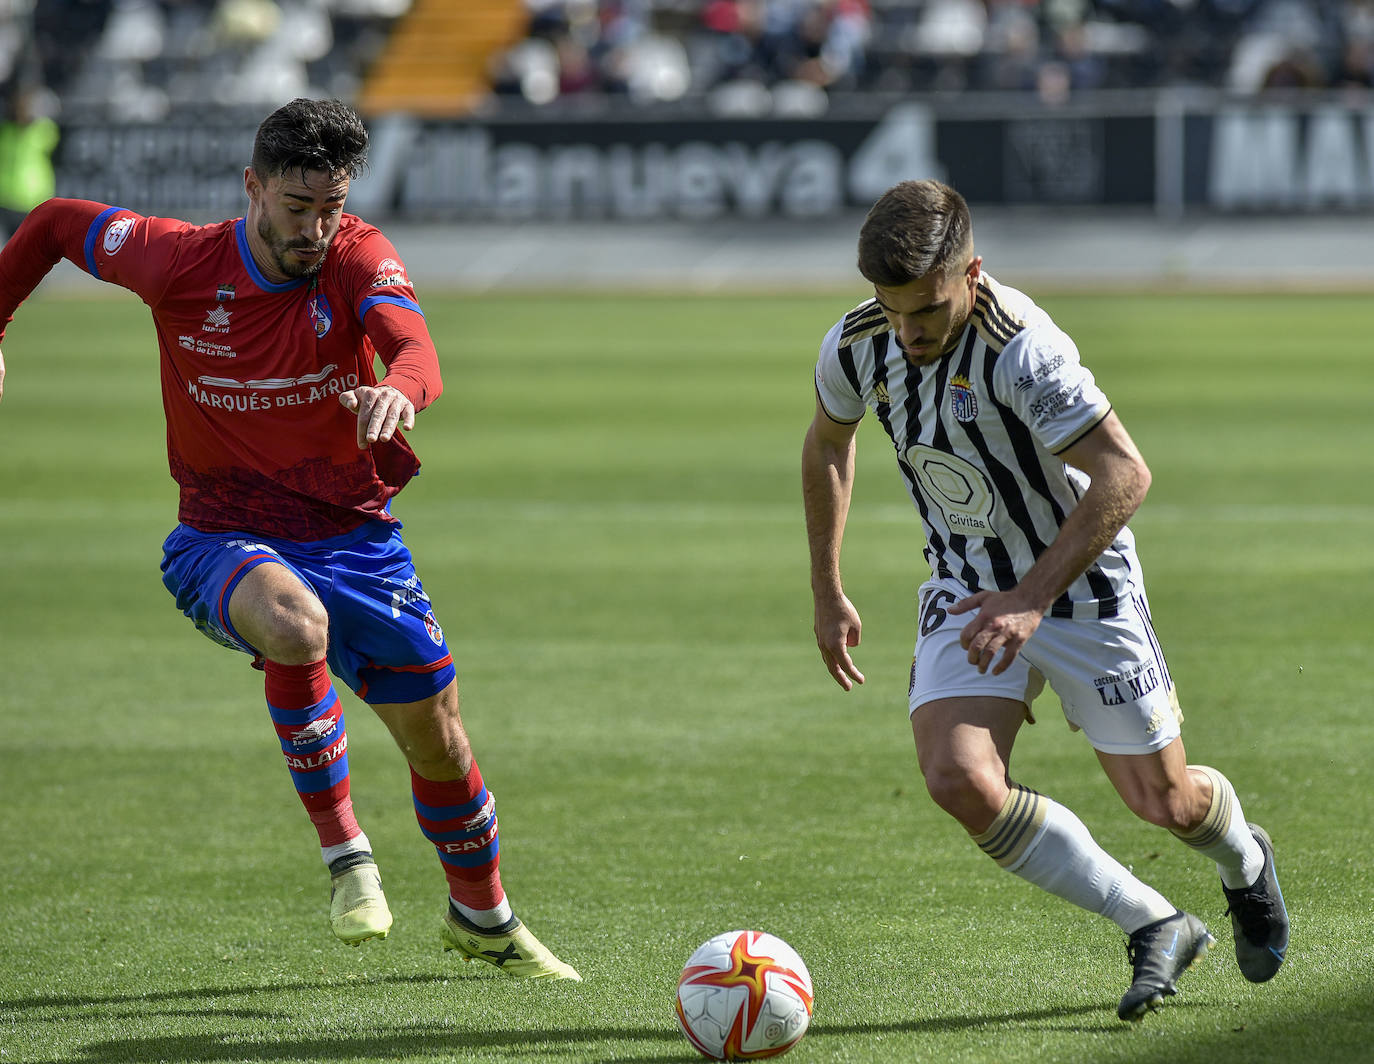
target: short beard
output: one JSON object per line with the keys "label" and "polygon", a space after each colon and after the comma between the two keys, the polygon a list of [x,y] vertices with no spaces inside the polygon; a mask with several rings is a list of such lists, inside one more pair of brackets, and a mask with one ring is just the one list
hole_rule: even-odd
{"label": "short beard", "polygon": [[[327,259],[328,243],[321,249],[309,243],[299,244],[289,244],[279,238],[267,218],[263,217],[258,224],[258,234],[269,249],[280,272],[287,277],[294,280],[309,277],[319,273]],[[286,258],[286,251],[306,249],[324,251],[316,263],[306,264],[291,261]]]}

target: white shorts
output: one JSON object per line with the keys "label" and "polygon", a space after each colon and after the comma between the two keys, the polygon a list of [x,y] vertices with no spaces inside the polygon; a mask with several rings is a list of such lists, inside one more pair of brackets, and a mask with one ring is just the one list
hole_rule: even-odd
{"label": "white shorts", "polygon": [[972,594],[964,585],[952,580],[931,580],[919,592],[919,630],[911,671],[909,713],[936,699],[976,696],[1004,697],[1023,702],[1028,708],[1047,682],[1059,698],[1069,727],[1082,730],[1095,749],[1113,754],[1138,754],[1160,750],[1178,737],[1183,717],[1162,651],[1152,627],[1144,590],[1135,587],[1122,596],[1122,607],[1117,617],[1091,620],[1045,617],[1010,667],[1000,675],[980,674],[959,642],[960,631],[977,613],[950,615],[946,607]]}

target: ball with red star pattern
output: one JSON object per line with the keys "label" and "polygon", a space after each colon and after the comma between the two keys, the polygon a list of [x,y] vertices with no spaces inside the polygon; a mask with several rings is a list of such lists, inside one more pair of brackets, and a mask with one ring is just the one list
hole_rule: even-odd
{"label": "ball with red star pattern", "polygon": [[750,1060],[778,1056],[799,1043],[808,1028],[813,1010],[814,993],[810,975],[800,956],[782,939],[764,932],[737,930],[714,936],[694,951],[681,973],[677,993],[677,1018],[685,1038],[704,1056],[717,1060]]}

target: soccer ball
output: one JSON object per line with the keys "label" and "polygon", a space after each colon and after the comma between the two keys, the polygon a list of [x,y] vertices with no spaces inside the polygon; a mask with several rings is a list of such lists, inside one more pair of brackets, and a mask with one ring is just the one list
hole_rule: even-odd
{"label": "soccer ball", "polygon": [[702,1055],[717,1060],[749,1060],[781,1055],[802,1040],[810,1022],[814,997],[811,977],[802,959],[788,944],[771,934],[739,929],[712,937],[693,952],[682,971],[677,988],[677,1018],[684,1036]]}

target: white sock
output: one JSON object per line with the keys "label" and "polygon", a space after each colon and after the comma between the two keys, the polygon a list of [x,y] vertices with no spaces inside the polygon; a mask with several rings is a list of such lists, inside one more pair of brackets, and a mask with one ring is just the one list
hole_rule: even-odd
{"label": "white sock", "polygon": [[1232,889],[1247,887],[1255,883],[1263,871],[1264,861],[1263,853],[1246,822],[1233,787],[1224,775],[1209,766],[1194,765],[1188,767],[1205,775],[1211,782],[1211,804],[1201,824],[1189,834],[1175,833],[1181,841],[1214,861],[1224,885]]}
{"label": "white sock", "polygon": [[505,897],[495,908],[482,910],[469,907],[457,901],[450,896],[450,901],[453,907],[468,921],[480,927],[489,928],[496,928],[510,921],[513,916],[513,911]]}
{"label": "white sock", "polygon": [[1007,801],[988,830],[973,838],[980,848],[1008,871],[1071,903],[1112,920],[1128,934],[1174,915],[1178,909],[1099,847],[1079,818],[1065,807],[1028,788],[1014,785]]}
{"label": "white sock", "polygon": [[342,843],[327,847],[322,847],[321,852],[324,863],[327,867],[340,857],[359,852],[371,852],[370,842],[365,834],[361,832]]}

